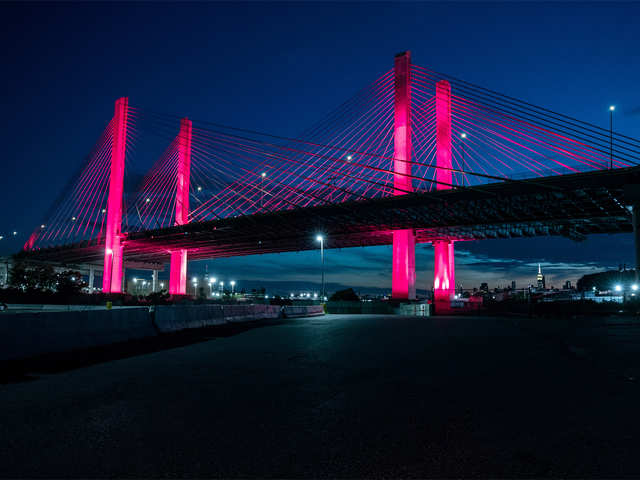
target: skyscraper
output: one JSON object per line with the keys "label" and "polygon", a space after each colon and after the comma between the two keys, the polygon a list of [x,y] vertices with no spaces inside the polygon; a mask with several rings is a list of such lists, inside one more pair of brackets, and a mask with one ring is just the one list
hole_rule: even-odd
{"label": "skyscraper", "polygon": [[545,278],[541,271],[541,264],[539,264],[538,272],[537,277],[537,288],[540,289],[545,289],[546,285]]}

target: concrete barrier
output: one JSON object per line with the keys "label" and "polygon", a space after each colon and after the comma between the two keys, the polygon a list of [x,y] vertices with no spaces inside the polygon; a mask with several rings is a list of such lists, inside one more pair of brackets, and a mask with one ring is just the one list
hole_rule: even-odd
{"label": "concrete barrier", "polygon": [[157,334],[150,321],[147,307],[137,307],[117,310],[51,311],[20,313],[11,313],[5,312],[0,315],[0,360],[7,360],[76,349],[106,345],[119,342],[153,336]]}
{"label": "concrete barrier", "polygon": [[163,333],[178,331],[188,329],[220,325],[228,323],[238,323],[256,320],[278,318],[280,314],[280,306],[258,304],[254,305],[243,305],[237,304],[229,305],[205,304],[203,305],[180,305],[156,306],[154,310],[154,322],[158,330]]}
{"label": "concrete barrier", "polygon": [[[103,307],[96,308],[91,306],[79,309],[51,311],[35,305],[34,311],[16,313],[4,312],[0,313],[0,361],[29,357],[37,355],[105,345],[136,339],[155,336],[159,333],[166,333],[226,324],[278,318],[281,314],[281,307],[272,305],[230,305],[205,304],[201,305],[178,305],[156,306],[151,309],[144,307],[130,307],[108,310]],[[289,311],[289,316],[305,316],[322,314],[322,306],[296,307]]]}
{"label": "concrete barrier", "polygon": [[313,316],[324,315],[324,309],[323,305],[310,305],[306,306],[284,306],[283,311],[284,316],[288,318],[306,317]]}

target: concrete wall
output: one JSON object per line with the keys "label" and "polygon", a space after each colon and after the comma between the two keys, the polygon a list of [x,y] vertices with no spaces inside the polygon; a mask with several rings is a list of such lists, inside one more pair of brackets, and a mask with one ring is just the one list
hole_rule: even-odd
{"label": "concrete wall", "polygon": [[284,316],[288,318],[303,317],[315,316],[320,315],[324,315],[324,309],[323,305],[310,305],[308,306],[284,306],[283,311]]}
{"label": "concrete wall", "polygon": [[157,335],[149,319],[148,309],[144,307],[129,308],[129,309],[72,311],[56,312],[20,313],[14,314],[7,312],[0,314],[0,360],[27,357],[45,353],[57,352],[92,347]]}
{"label": "concrete wall", "polygon": [[43,309],[16,313],[9,311],[0,313],[0,361],[22,358],[43,354],[93,347],[142,338],[155,336],[159,334],[218,325],[279,318],[283,314],[288,317],[314,316],[323,314],[322,305],[283,307],[272,305],[222,305],[205,304],[201,305],[179,305],[147,307],[130,307],[107,310],[102,307],[86,307],[82,310],[55,311]]}
{"label": "concrete wall", "polygon": [[203,327],[265,319],[274,319],[280,317],[280,307],[275,305],[223,305],[206,304],[202,305],[180,305],[156,306],[153,313],[153,321],[158,330],[163,333]]}

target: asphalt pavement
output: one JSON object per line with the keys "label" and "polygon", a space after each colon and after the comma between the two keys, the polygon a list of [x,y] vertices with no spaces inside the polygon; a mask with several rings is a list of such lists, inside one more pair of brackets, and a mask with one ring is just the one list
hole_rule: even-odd
{"label": "asphalt pavement", "polygon": [[211,329],[152,348],[128,347],[126,354],[108,353],[93,361],[65,361],[55,370],[38,363],[27,365],[25,374],[7,378],[0,386],[0,476],[5,477],[528,477],[640,477],[640,384],[637,379],[640,341],[640,327],[630,324],[587,330],[538,329],[510,318],[472,317],[403,317],[364,315],[329,315],[322,317],[292,320],[221,334]]}

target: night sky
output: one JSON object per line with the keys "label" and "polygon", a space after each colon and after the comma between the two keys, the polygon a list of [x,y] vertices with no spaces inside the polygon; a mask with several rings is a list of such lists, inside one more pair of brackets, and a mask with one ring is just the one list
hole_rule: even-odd
{"label": "night sky", "polygon": [[[128,95],[132,103],[158,111],[293,137],[393,66],[393,55],[409,48],[416,63],[608,128],[608,105],[616,105],[614,128],[627,135],[640,138],[640,3],[491,4],[475,3],[345,4],[332,3],[302,4],[34,4],[0,4],[4,71],[0,77],[3,111],[0,211],[0,255],[17,252],[83,159],[112,115],[115,98]],[[629,235],[593,236],[581,244],[560,238],[544,238],[456,243],[457,282],[468,288],[487,280],[492,286],[518,281],[519,286],[534,282],[538,261],[554,286],[600,269],[633,263],[632,241]],[[305,252],[210,261],[208,270],[222,279],[235,279],[239,285],[291,289],[319,281],[319,252]],[[387,247],[327,251],[327,280],[333,288],[352,285],[363,291],[377,287],[391,289],[391,250]],[[417,247],[418,289],[432,287],[433,250],[428,244]],[[189,265],[195,273],[204,269],[204,261]]]}

